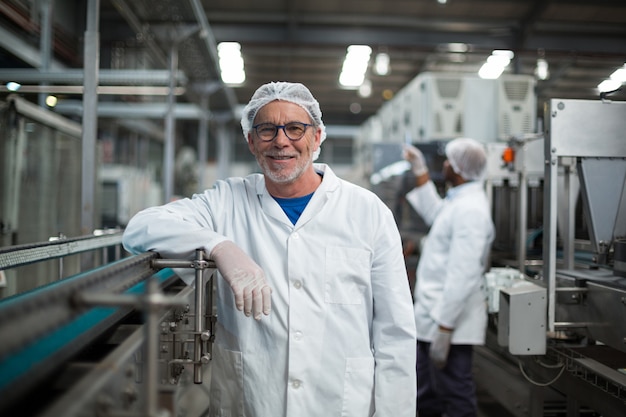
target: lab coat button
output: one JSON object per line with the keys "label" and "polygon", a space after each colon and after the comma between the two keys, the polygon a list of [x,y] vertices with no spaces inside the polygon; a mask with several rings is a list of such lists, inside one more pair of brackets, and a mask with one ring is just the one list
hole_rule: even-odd
{"label": "lab coat button", "polygon": [[301,381],[297,380],[293,380],[292,382],[292,386],[295,390],[296,389],[300,388],[301,384]]}
{"label": "lab coat button", "polygon": [[294,339],[297,341],[301,340],[303,335],[304,334],[300,331],[296,331],[294,334]]}
{"label": "lab coat button", "polygon": [[300,239],[299,238],[299,234],[297,232],[293,232],[295,233],[291,233],[293,234],[291,235],[294,240]]}
{"label": "lab coat button", "polygon": [[302,284],[300,280],[295,280],[293,284],[296,289],[300,289],[302,286]]}

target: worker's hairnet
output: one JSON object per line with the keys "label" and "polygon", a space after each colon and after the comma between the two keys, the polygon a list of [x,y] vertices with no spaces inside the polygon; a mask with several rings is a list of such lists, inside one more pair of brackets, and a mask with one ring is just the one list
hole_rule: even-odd
{"label": "worker's hairnet", "polygon": [[[251,130],[257,113],[265,105],[275,100],[287,101],[296,104],[306,110],[314,124],[321,129],[321,143],[326,139],[326,130],[322,120],[322,115],[318,101],[313,96],[307,87],[300,83],[278,82],[270,82],[259,87],[253,95],[249,102],[244,108],[241,121],[242,129],[245,139]],[[313,157],[314,161],[319,155],[319,147]]]}
{"label": "worker's hairnet", "polygon": [[482,178],[486,167],[487,158],[484,146],[479,142],[473,139],[467,138],[458,138],[449,142],[445,148],[445,153],[448,160],[454,171],[466,180],[477,180]]}

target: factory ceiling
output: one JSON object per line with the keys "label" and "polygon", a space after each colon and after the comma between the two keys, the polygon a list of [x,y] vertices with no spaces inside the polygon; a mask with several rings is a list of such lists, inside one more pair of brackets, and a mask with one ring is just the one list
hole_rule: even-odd
{"label": "factory ceiling", "polygon": [[[360,125],[422,71],[476,74],[493,50],[509,49],[516,55],[504,72],[533,75],[540,57],[548,62],[549,78],[536,82],[539,107],[548,98],[598,99],[597,85],[626,62],[626,1],[622,0],[447,0],[385,0],[101,0],[99,25],[101,50],[100,65],[103,69],[167,69],[173,47],[178,52],[178,67],[185,75],[184,94],[177,100],[195,103],[204,95],[214,116],[231,115],[235,108],[246,103],[259,85],[271,81],[297,81],[307,85],[320,102],[326,125]],[[365,77],[372,83],[370,97],[362,97],[357,90],[340,88],[338,81],[347,45],[364,44],[372,47],[372,58]],[[216,45],[224,40],[240,42],[246,78],[241,86],[224,85],[219,78]],[[33,1],[7,0],[0,8],[0,25],[36,45],[39,26],[23,13]],[[83,27],[74,31],[56,27],[55,60],[70,68],[81,68]],[[387,75],[376,75],[372,61],[381,51],[389,55],[391,68]],[[17,60],[11,58],[5,41],[0,41],[0,65],[6,68]],[[84,20],[87,1],[78,1],[75,21]],[[623,89],[609,97],[616,100],[626,99]]]}

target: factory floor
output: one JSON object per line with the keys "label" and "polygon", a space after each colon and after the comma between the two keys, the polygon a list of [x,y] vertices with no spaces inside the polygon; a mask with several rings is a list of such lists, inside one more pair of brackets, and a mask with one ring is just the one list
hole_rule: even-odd
{"label": "factory floor", "polygon": [[[504,407],[486,391],[482,390],[478,386],[477,390],[478,410],[477,417],[515,417],[515,415],[511,413]],[[419,417],[418,413],[415,417]]]}
{"label": "factory floor", "polygon": [[479,387],[477,391],[478,407],[478,412],[477,417],[514,417],[514,414],[511,413],[504,407],[495,399],[488,393],[483,390]]}

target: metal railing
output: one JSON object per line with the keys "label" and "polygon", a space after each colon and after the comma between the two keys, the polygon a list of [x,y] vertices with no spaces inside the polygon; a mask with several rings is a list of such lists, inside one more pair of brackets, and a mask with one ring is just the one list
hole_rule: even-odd
{"label": "metal railing", "polygon": [[[116,246],[116,259],[120,259],[121,255],[122,231],[118,229],[111,229],[109,230],[96,230],[92,236],[84,236],[72,238],[68,238],[62,235],[55,237],[51,237],[48,242],[41,242],[4,247],[0,247],[0,270],[4,270],[43,261],[61,258],[70,255]],[[105,253],[103,259],[105,263],[109,260]]]}

